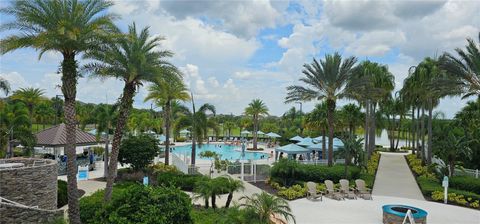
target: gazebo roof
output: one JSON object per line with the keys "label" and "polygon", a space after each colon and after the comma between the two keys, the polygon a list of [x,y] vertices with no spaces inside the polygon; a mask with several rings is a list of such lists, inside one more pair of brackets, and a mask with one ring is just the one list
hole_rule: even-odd
{"label": "gazebo roof", "polygon": [[[66,127],[64,123],[54,126],[36,133],[35,134],[37,141],[36,146],[57,147],[62,147],[66,145]],[[76,146],[94,145],[101,141],[104,141],[104,138],[100,138],[100,140],[97,140],[96,136],[87,132],[83,131],[76,127]]]}
{"label": "gazebo roof", "polygon": [[287,144],[289,145],[282,146],[275,149],[275,150],[279,152],[283,152],[289,154],[294,154],[307,153],[313,151],[310,149],[308,149],[295,144]]}

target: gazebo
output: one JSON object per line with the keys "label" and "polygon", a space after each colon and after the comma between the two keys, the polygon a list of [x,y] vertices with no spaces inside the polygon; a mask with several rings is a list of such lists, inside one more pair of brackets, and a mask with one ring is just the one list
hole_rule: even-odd
{"label": "gazebo", "polygon": [[[66,127],[64,123],[60,124],[41,131],[35,133],[36,141],[37,139],[36,147],[51,148],[55,157],[65,154],[64,149],[67,143],[66,138]],[[76,147],[88,146],[97,145],[102,142],[105,142],[106,139],[102,137],[97,140],[96,135],[85,132],[78,128],[76,128]],[[83,147],[81,151],[75,153],[83,153]]]}
{"label": "gazebo", "polygon": [[279,153],[283,152],[284,153],[288,154],[289,159],[293,154],[307,154],[307,156],[308,158],[309,157],[309,153],[313,150],[303,147],[302,147],[296,144],[287,144],[289,145],[282,146],[275,149],[275,162],[276,160],[277,162]]}

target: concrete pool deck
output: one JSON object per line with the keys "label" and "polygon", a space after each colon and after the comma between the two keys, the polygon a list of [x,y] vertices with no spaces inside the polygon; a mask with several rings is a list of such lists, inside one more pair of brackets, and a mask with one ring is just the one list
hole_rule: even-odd
{"label": "concrete pool deck", "polygon": [[301,224],[315,224],[319,223],[332,224],[364,224],[382,223],[382,206],[388,204],[402,204],[420,208],[428,211],[427,223],[432,224],[476,224],[480,223],[480,211],[472,209],[422,200],[383,196],[373,196],[373,200],[366,200],[362,199],[339,201],[326,198],[322,201],[310,201],[306,199],[301,199],[289,202],[292,211],[296,218],[296,223]]}

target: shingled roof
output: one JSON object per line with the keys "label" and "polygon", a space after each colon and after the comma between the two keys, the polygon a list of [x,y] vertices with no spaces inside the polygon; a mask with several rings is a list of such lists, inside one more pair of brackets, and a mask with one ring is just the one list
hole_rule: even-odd
{"label": "shingled roof", "polygon": [[[56,147],[61,147],[66,145],[66,127],[64,123],[52,127],[41,131],[35,134],[37,141],[37,146]],[[104,141],[104,139],[97,140],[96,136],[89,133],[83,131],[76,127],[76,146],[94,145],[101,141]]]}

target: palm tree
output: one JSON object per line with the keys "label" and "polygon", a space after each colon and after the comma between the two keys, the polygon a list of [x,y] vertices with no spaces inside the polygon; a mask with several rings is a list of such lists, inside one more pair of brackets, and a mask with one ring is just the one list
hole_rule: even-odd
{"label": "palm tree", "polygon": [[231,135],[231,131],[234,127],[235,129],[236,124],[232,121],[226,121],[223,126],[223,128],[227,130],[228,132],[228,136],[230,139]]}
{"label": "palm tree", "polygon": [[441,138],[437,138],[434,142],[433,149],[438,157],[443,160],[449,171],[448,173],[450,177],[454,175],[454,172],[457,165],[457,161],[462,157],[469,158],[471,155],[472,151],[468,144],[472,141],[467,139],[467,136],[463,129],[451,125],[444,130],[445,136],[444,134]]}
{"label": "palm tree", "polygon": [[204,204],[205,208],[209,209],[209,199],[212,195],[212,184],[213,184],[210,178],[206,179],[205,179],[198,181],[198,182],[193,190],[194,192],[194,198],[198,199],[199,198],[205,199],[204,200]]}
{"label": "palm tree", "polygon": [[251,196],[245,196],[240,199],[245,201],[241,206],[251,210],[255,213],[258,219],[262,223],[269,223],[272,216],[276,215],[280,215],[284,217],[288,221],[291,219],[296,223],[294,215],[292,213],[287,201],[283,199],[269,194],[263,191],[261,194],[256,193]]}
{"label": "palm tree", "polygon": [[163,109],[163,113],[165,129],[165,134],[166,138],[165,143],[165,164],[169,165],[169,155],[170,133],[171,121],[172,117],[171,112],[171,107],[172,101],[178,100],[181,101],[186,101],[190,99],[187,89],[185,85],[182,80],[175,77],[174,75],[170,77],[163,77],[156,80],[153,85],[148,88],[149,92],[144,101],[152,100],[157,106],[161,106]]}
{"label": "palm tree", "polygon": [[8,95],[10,91],[10,86],[9,82],[5,79],[1,77],[0,78],[0,90],[1,90],[6,94],[4,95]]}
{"label": "palm tree", "polygon": [[[49,0],[43,1],[28,0],[24,1],[12,1],[10,5],[2,9],[3,13],[10,15],[16,20],[3,24],[3,28],[18,31],[18,34],[8,36],[0,41],[0,53],[4,54],[17,49],[30,47],[40,51],[39,58],[46,52],[51,51],[61,53],[63,60],[61,64],[62,80],[61,88],[65,101],[64,106],[67,135],[65,148],[68,158],[75,158],[75,141],[76,131],[75,110],[76,88],[78,77],[77,68],[78,64],[75,57],[83,52],[94,50],[112,36],[117,30],[112,21],[113,15],[105,12],[113,3],[108,1],[100,0],[87,0],[83,1],[71,0]],[[77,184],[76,178],[77,168],[75,159],[68,159],[67,165],[69,221],[74,224],[80,223]]]}
{"label": "palm tree", "polygon": [[312,129],[320,129],[322,134],[322,159],[326,159],[326,132],[328,128],[328,118],[327,114],[328,108],[326,103],[324,102],[323,102],[319,104],[316,104],[314,109],[311,112],[307,114],[306,119],[306,127]]}
{"label": "palm tree", "polygon": [[225,187],[229,193],[227,197],[227,200],[225,206],[226,208],[230,208],[229,207],[233,198],[233,194],[234,192],[242,190],[242,192],[245,188],[243,183],[241,180],[235,179],[229,176],[225,176],[225,177],[227,180],[227,184]]}
{"label": "palm tree", "polygon": [[252,116],[253,124],[253,150],[257,150],[257,141],[259,125],[259,121],[260,117],[264,115],[268,115],[268,109],[267,107],[262,100],[258,99],[254,99],[248,106],[245,110],[245,114],[251,116]]}
{"label": "palm tree", "polygon": [[347,124],[350,135],[354,135],[355,133],[355,129],[359,126],[362,119],[362,115],[360,107],[355,105],[356,104],[348,104],[344,106],[343,106],[341,110],[341,116],[345,122]]}
{"label": "palm tree", "polygon": [[10,141],[16,138],[21,140],[23,145],[23,140],[28,140],[29,136],[32,136],[30,126],[32,121],[29,119],[27,106],[25,106],[23,102],[15,102],[17,103],[6,104],[0,111],[0,138],[1,146],[6,146],[5,148],[8,157],[12,157],[12,153]]}
{"label": "palm tree", "polygon": [[29,111],[29,115],[32,122],[33,124],[33,122],[35,107],[37,105],[42,101],[44,95],[44,91],[43,89],[35,88],[20,88],[19,90],[15,90],[11,98],[15,100],[19,100],[25,103]]}
{"label": "palm tree", "polygon": [[203,140],[207,137],[208,131],[208,119],[207,112],[210,111],[215,117],[216,110],[214,105],[208,104],[203,104],[196,112],[193,97],[191,97],[192,101],[193,108],[192,112],[188,111],[186,115],[181,116],[177,121],[174,128],[178,131],[184,128],[191,128],[192,140],[191,166],[195,166],[196,148],[197,143],[202,146]]}
{"label": "palm tree", "polygon": [[480,95],[480,32],[479,35],[479,42],[477,45],[473,39],[468,38],[467,40],[468,44],[465,50],[458,48],[454,50],[458,53],[458,58],[448,53],[443,53],[445,54],[439,59],[441,68],[445,70],[450,77],[442,80],[440,84],[436,86],[444,91],[449,93],[449,95],[456,95],[463,94],[463,99],[472,95]]}
{"label": "palm tree", "polygon": [[97,47],[96,51],[87,52],[84,57],[88,59],[92,59],[96,61],[88,64],[84,66],[85,71],[89,72],[98,77],[103,78],[113,77],[124,81],[124,86],[119,105],[119,113],[112,142],[112,149],[108,172],[107,184],[104,197],[106,202],[110,200],[112,191],[113,183],[116,176],[119,148],[126,124],[133,102],[133,98],[136,92],[144,82],[152,82],[162,75],[180,74],[175,72],[176,68],[164,59],[173,55],[170,51],[156,51],[156,48],[160,46],[161,37],[151,37],[147,26],[138,33],[134,22],[128,29],[128,33],[123,36],[118,38],[117,42]]}
{"label": "palm tree", "polygon": [[35,111],[37,121],[41,121],[39,122],[42,123],[43,128],[41,129],[45,129],[45,126],[48,121],[52,121],[55,115],[55,111],[51,105],[50,103],[46,103],[49,101],[45,101],[36,106]]}
{"label": "palm tree", "polygon": [[116,118],[117,105],[111,106],[107,104],[101,104],[95,109],[96,119],[95,123],[97,124],[96,129],[96,136],[97,140],[101,138],[102,133],[105,133],[105,140],[104,161],[104,176],[106,179],[108,172],[109,147],[109,137],[110,131]]}
{"label": "palm tree", "polygon": [[328,159],[328,165],[333,166],[333,148],[334,126],[334,114],[336,106],[336,101],[345,97],[347,92],[345,87],[352,74],[352,69],[357,60],[354,56],[343,60],[340,54],[336,53],[333,55],[326,55],[324,60],[317,61],[315,58],[311,64],[305,64],[302,73],[306,76],[299,80],[308,86],[306,87],[295,85],[287,87],[288,93],[285,102],[307,101],[318,100],[326,100],[327,106],[328,107],[327,114],[329,130]]}
{"label": "palm tree", "polygon": [[390,93],[394,88],[394,76],[388,70],[388,66],[368,61],[364,61],[353,69],[353,74],[348,82],[346,95],[350,98],[357,100],[359,102],[364,104],[366,114],[365,115],[365,146],[368,152],[369,158],[375,147],[376,116],[376,109],[379,102],[387,99],[390,97]]}

